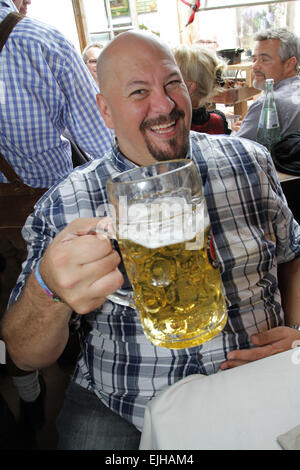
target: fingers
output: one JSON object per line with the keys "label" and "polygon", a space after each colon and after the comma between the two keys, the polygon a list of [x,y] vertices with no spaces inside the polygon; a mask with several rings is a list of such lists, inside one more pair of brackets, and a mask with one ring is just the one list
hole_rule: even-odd
{"label": "fingers", "polygon": [[232,351],[228,353],[227,357],[227,361],[223,362],[221,365],[221,369],[223,370],[235,367],[257,360],[267,357],[275,353],[273,350],[272,345],[267,345],[267,346],[255,348],[245,349]]}
{"label": "fingers", "polygon": [[295,340],[299,339],[299,332],[288,327],[277,327],[251,336],[251,341],[256,347],[253,348],[230,351],[227,356],[227,360],[221,364],[221,369],[223,370],[235,367],[279,353],[291,349]]}
{"label": "fingers", "polygon": [[242,123],[242,121],[240,120],[238,121],[236,121],[232,126],[232,130],[236,132],[238,131]]}
{"label": "fingers", "polygon": [[109,238],[102,232],[99,237],[94,229],[100,219],[79,219],[68,225],[53,241],[46,250],[40,265],[40,273],[46,285],[74,310],[80,313],[87,313],[100,305],[105,301],[105,297],[120,288],[124,281],[122,275],[117,268],[120,262],[120,256],[113,248]]}
{"label": "fingers", "polygon": [[55,250],[52,250],[52,259],[54,264],[59,268],[63,267],[67,263],[65,262],[82,265],[95,262],[110,254],[112,251],[112,245],[110,239],[103,235],[101,239],[98,236],[90,234],[83,235],[75,236],[73,239],[63,240],[55,246]]}
{"label": "fingers", "polygon": [[80,314],[85,314],[90,312],[101,306],[105,301],[107,295],[111,294],[117,290],[121,287],[124,281],[123,277],[119,270],[115,268],[115,270],[107,274],[93,283],[94,284],[87,289],[86,288],[82,291],[78,290],[74,291],[70,291],[69,295],[67,300],[69,305],[73,305],[73,310]]}
{"label": "fingers", "polygon": [[82,235],[86,235],[102,220],[99,218],[78,218],[70,223],[56,236],[55,240],[62,241],[67,241]]}
{"label": "fingers", "polygon": [[255,345],[259,346],[263,346],[267,344],[271,344],[276,342],[282,339],[285,335],[286,331],[286,327],[276,327],[278,328],[273,328],[257,334],[255,334],[251,336],[251,340]]}
{"label": "fingers", "polygon": [[72,260],[56,272],[56,289],[68,291],[75,289],[79,292],[80,286],[84,288],[88,288],[91,295],[95,295],[92,288],[94,282],[115,270],[116,270],[120,262],[120,255],[115,251],[111,249],[109,253],[96,260],[91,262],[78,264]]}

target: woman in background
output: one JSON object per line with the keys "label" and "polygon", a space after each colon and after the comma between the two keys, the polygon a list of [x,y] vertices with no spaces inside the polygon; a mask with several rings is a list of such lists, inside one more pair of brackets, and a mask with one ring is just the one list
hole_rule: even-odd
{"label": "woman in background", "polygon": [[195,131],[210,134],[230,134],[230,130],[225,115],[220,111],[217,110],[207,111],[205,104],[209,102],[209,98],[219,93],[224,85],[224,81],[222,75],[226,67],[226,62],[217,56],[213,51],[199,47],[195,45],[181,45],[172,50],[174,55],[180,69],[189,92],[193,110],[191,129]]}

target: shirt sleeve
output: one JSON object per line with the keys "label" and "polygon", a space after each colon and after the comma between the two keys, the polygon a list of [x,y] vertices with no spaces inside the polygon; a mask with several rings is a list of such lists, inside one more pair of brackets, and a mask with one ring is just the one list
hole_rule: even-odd
{"label": "shirt sleeve", "polygon": [[106,127],[97,105],[96,97],[98,90],[86,66],[71,44],[69,44],[70,52],[66,60],[64,68],[59,79],[59,84],[65,99],[65,124],[70,134],[78,146],[94,158],[101,156],[110,148],[113,134],[111,130]]}
{"label": "shirt sleeve", "polygon": [[[111,146],[112,133],[105,125],[97,106],[96,99],[97,89],[86,66],[72,44],[58,31],[37,21],[25,17],[14,29],[0,55],[0,149],[16,172],[27,185],[35,187],[49,187],[72,170],[71,150],[69,142],[61,137],[67,128],[78,146],[93,158],[102,157]],[[0,171],[0,182],[6,180]]]}
{"label": "shirt sleeve", "polygon": [[269,202],[269,223],[273,225],[269,229],[269,233],[274,233],[276,238],[276,256],[278,264],[284,263],[292,260],[300,256],[300,227],[289,208],[279,180],[275,166],[269,153],[265,147],[256,144],[256,157],[268,180],[269,185],[264,185],[269,194],[268,198]]}

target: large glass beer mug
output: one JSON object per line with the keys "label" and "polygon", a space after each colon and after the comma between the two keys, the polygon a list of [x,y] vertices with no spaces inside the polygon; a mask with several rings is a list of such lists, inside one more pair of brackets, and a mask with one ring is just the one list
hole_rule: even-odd
{"label": "large glass beer mug", "polygon": [[214,254],[213,242],[205,200],[202,194],[202,183],[198,172],[192,160],[172,160],[130,170],[108,180],[107,187],[109,201],[116,223],[115,227],[117,240],[121,251],[127,274],[133,288],[133,298],[119,291],[111,297],[115,302],[132,306],[139,312],[145,335],[153,343],[158,346],[174,349],[193,347],[209,340],[219,333],[225,325],[227,316],[220,275]]}

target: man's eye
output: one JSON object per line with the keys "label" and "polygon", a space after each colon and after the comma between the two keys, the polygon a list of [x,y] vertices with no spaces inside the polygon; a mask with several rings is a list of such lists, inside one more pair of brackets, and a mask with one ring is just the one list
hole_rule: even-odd
{"label": "man's eye", "polygon": [[146,90],[144,89],[139,89],[132,91],[130,94],[130,96],[143,96],[146,92]]}
{"label": "man's eye", "polygon": [[182,83],[181,80],[177,79],[176,80],[172,80],[169,82],[168,82],[166,86],[174,86],[178,85]]}

